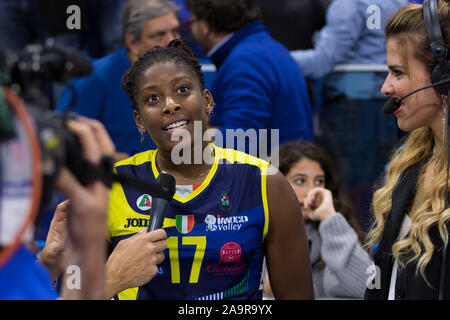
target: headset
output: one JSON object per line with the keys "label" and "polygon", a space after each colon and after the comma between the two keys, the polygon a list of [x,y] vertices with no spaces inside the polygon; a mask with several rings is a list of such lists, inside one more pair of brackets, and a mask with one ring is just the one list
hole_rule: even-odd
{"label": "headset", "polygon": [[386,101],[383,107],[383,112],[387,114],[393,113],[401,107],[401,102],[408,97],[413,94],[420,91],[434,87],[437,92],[442,95],[449,96],[450,84],[450,66],[449,55],[450,51],[443,38],[439,21],[438,8],[438,0],[425,0],[423,3],[423,14],[431,49],[433,54],[437,60],[437,64],[431,72],[431,85],[417,89],[400,98],[396,97],[392,97]]}
{"label": "headset", "polygon": [[[441,27],[439,22],[438,7],[438,0],[424,0],[423,5],[423,14],[430,43],[431,49],[438,63],[432,71],[431,76],[432,84],[437,92],[445,96],[450,97],[450,83],[443,81],[450,78],[450,72],[449,49],[442,36]],[[447,256],[447,249],[442,251],[442,258],[440,280],[438,300],[444,300],[445,273]],[[444,210],[448,209],[448,198],[447,194],[448,186],[450,153],[449,144],[449,128],[447,128],[447,151],[448,155],[447,166],[446,193]],[[445,82],[442,84],[437,84],[440,82]],[[447,126],[449,125],[447,119]]]}

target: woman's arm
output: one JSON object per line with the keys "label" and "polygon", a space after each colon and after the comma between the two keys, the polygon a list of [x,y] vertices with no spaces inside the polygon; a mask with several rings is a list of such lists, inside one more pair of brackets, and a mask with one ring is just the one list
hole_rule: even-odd
{"label": "woman's arm", "polygon": [[341,214],[338,213],[330,217],[320,224],[319,231],[322,241],[321,256],[325,264],[325,269],[323,273],[323,279],[324,291],[327,296],[335,296],[359,298],[363,298],[366,287],[367,277],[368,279],[367,269],[372,262],[368,254],[362,247],[359,241],[356,233]]}
{"label": "woman's arm", "polygon": [[268,233],[265,239],[265,244],[268,272],[273,293],[276,299],[314,299],[314,294],[310,260],[306,234],[300,206],[293,190],[285,178],[280,172],[267,176],[267,191],[269,214],[269,224]]}

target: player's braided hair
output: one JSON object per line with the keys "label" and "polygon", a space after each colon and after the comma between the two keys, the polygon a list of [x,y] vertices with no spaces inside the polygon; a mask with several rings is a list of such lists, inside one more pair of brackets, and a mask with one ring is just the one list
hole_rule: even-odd
{"label": "player's braided hair", "polygon": [[198,79],[202,92],[204,89],[204,79],[201,67],[195,55],[189,47],[185,43],[178,39],[174,39],[164,48],[157,46],[148,51],[137,60],[123,75],[121,81],[121,85],[127,94],[131,101],[134,109],[138,110],[136,98],[138,82],[143,73],[150,67],[156,63],[170,61],[184,66]]}

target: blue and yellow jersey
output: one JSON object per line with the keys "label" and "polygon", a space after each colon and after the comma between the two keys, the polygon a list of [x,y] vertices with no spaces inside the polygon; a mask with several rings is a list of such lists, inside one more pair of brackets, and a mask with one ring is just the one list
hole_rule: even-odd
{"label": "blue and yellow jersey", "polygon": [[[264,252],[263,242],[268,230],[268,207],[266,191],[267,162],[238,151],[215,147],[215,160],[212,168],[202,184],[185,198],[175,194],[164,222],[168,246],[164,252],[165,258],[164,262],[158,266],[158,274],[147,284],[139,288],[128,289],[118,294],[117,299],[192,299],[205,300],[228,299],[262,299],[261,275]],[[109,227],[109,239],[114,249],[119,241],[136,233],[148,225],[151,202],[151,195],[119,184],[114,184],[112,188],[108,223]],[[154,182],[159,174],[155,164],[157,150],[150,150],[116,163],[115,170],[119,173]]]}

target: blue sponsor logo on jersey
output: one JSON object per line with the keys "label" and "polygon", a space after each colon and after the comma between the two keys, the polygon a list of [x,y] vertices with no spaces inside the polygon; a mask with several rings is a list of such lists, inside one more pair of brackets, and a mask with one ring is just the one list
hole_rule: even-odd
{"label": "blue sponsor logo on jersey", "polygon": [[241,216],[221,217],[220,215],[214,216],[216,215],[207,214],[206,219],[205,217],[204,223],[207,224],[206,231],[235,231],[240,230],[243,224],[248,222],[248,216]]}

